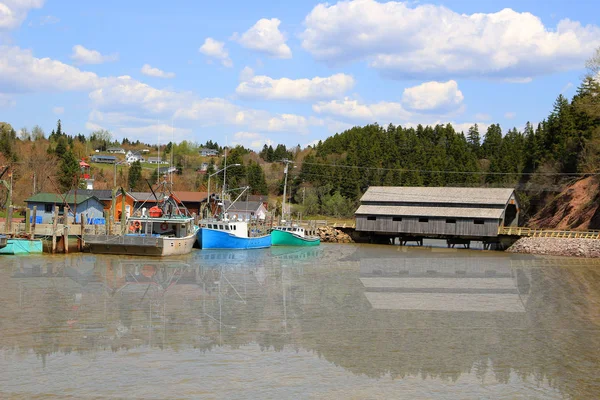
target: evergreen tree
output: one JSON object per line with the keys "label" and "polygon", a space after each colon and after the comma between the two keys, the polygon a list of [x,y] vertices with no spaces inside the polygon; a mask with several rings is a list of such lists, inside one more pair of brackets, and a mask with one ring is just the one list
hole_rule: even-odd
{"label": "evergreen tree", "polygon": [[142,186],[142,170],[141,163],[139,160],[132,163],[128,173],[128,182],[130,191],[137,191],[141,190],[140,186]]}
{"label": "evergreen tree", "polygon": [[268,195],[268,189],[264,173],[260,165],[255,162],[251,161],[250,162],[247,168],[247,180],[251,190],[250,189],[251,194],[260,195]]}
{"label": "evergreen tree", "polygon": [[478,124],[474,124],[474,125],[470,127],[468,132],[467,139],[470,148],[473,153],[476,157],[479,157],[480,155],[481,140],[479,131]]}
{"label": "evergreen tree", "polygon": [[59,155],[60,163],[58,181],[60,187],[63,192],[67,191],[76,186],[77,186],[77,178],[79,174],[79,164],[75,156],[72,151],[68,148],[60,157]]}

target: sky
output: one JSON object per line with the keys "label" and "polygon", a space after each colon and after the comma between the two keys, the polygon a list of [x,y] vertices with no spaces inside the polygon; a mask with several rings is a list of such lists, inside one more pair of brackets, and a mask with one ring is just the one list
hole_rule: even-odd
{"label": "sky", "polygon": [[16,130],[40,125],[48,134],[60,118],[65,133],[87,135],[100,128],[110,131],[114,139],[128,138],[149,143],[186,140],[201,143],[208,141],[259,149],[265,144],[309,145],[353,126],[371,123],[404,125],[451,123],[459,132],[478,122],[481,129],[499,122],[504,131],[546,118],[559,93],[571,98],[585,73],[585,63],[600,46],[599,5],[593,1],[534,0],[504,1],[447,0],[435,2],[358,0],[324,3],[302,0],[291,2],[225,0],[217,3],[181,0],[166,3],[152,0],[104,0],[100,2],[53,0],[0,0],[0,120],[10,123]]}

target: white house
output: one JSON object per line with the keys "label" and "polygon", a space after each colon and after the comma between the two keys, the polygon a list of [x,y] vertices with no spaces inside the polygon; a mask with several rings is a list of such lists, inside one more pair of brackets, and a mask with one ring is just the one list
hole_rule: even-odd
{"label": "white house", "polygon": [[168,162],[167,161],[163,161],[160,157],[148,157],[147,162],[151,164],[168,164]]}
{"label": "white house", "polygon": [[124,154],[126,153],[124,149],[123,148],[111,147],[113,148],[109,148],[106,150],[108,153],[119,154]]}
{"label": "white house", "polygon": [[131,164],[136,161],[144,162],[145,161],[144,157],[139,153],[141,152],[136,152],[128,151],[125,156],[127,164]]}
{"label": "white house", "polygon": [[218,156],[218,151],[213,149],[207,148],[201,148],[200,147],[199,152],[202,157],[211,157]]}

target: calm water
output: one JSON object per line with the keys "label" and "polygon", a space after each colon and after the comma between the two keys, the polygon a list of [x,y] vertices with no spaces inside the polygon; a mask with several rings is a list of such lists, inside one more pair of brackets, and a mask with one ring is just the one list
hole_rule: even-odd
{"label": "calm water", "polygon": [[63,398],[178,398],[325,398],[496,399],[599,398],[600,394],[600,263],[581,260],[523,257],[494,252],[350,245],[324,245],[316,249],[305,250],[277,248],[245,252],[198,251],[187,257],[167,261],[89,255],[0,258],[0,398],[48,399]]}

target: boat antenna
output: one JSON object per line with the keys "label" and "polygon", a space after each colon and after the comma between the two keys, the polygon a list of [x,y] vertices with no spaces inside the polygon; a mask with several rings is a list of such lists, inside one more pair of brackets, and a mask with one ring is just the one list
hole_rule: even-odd
{"label": "boat antenna", "polygon": [[151,184],[150,184],[149,180],[146,179],[146,181],[153,195],[157,202],[159,201],[157,196],[154,191]]}

